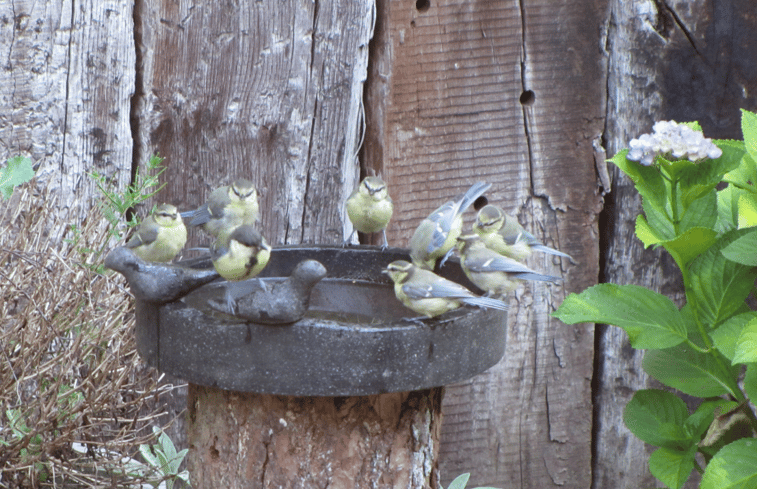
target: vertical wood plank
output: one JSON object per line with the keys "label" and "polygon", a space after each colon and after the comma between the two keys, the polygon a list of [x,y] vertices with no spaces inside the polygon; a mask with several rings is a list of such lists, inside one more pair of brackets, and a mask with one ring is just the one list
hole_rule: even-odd
{"label": "vertical wood plank", "polygon": [[566,279],[564,288],[527,284],[512,297],[505,358],[494,368],[470,381],[446,388],[440,465],[444,485],[461,472],[472,472],[471,483],[510,487],[588,486],[590,482],[591,392],[593,333],[592,326],[567,327],[548,317],[569,290],[579,290],[596,282],[598,273],[598,217],[601,207],[592,143],[600,137],[603,125],[603,80],[601,59],[581,54],[599,45],[600,31],[583,29],[584,23],[600,24],[604,2],[469,3],[446,0],[399,3],[379,0],[377,30],[371,50],[371,69],[366,91],[368,130],[364,165],[384,172],[395,202],[395,216],[388,231],[390,244],[404,246],[421,219],[443,202],[479,179],[494,183],[488,200],[504,207],[545,242],[572,254],[579,263],[578,267],[546,257],[536,257],[528,264]]}
{"label": "vertical wood plank", "polygon": [[122,189],[129,181],[131,174],[132,142],[129,124],[131,97],[134,91],[135,57],[131,6],[115,0],[55,1],[19,0],[0,4],[0,58],[4,61],[0,74],[0,160],[20,153],[29,156],[38,167],[38,182],[51,187],[60,200],[61,212],[71,211],[67,218],[74,224],[86,215],[98,193],[87,173],[96,171],[111,179]]}
{"label": "vertical wood plank", "polygon": [[139,161],[144,163],[153,151],[167,158],[167,188],[161,199],[174,202],[181,208],[191,208],[202,203],[213,188],[243,175],[255,182],[261,193],[262,230],[272,244],[309,242],[339,243],[345,232],[345,213],[341,203],[353,189],[360,172],[355,157],[359,137],[362,84],[366,75],[367,49],[372,27],[372,2],[300,0],[294,3],[242,1],[207,4],[203,2],[139,2],[140,63],[143,68],[139,101]]}

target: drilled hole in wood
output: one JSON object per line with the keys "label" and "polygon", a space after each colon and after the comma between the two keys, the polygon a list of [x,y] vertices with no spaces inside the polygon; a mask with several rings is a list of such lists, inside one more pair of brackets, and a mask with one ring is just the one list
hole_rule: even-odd
{"label": "drilled hole in wood", "polygon": [[424,12],[428,11],[431,5],[430,0],[416,0],[416,9],[420,12]]}
{"label": "drilled hole in wood", "polygon": [[529,106],[533,104],[535,100],[535,94],[533,91],[529,90],[525,90],[521,95],[519,99],[520,103],[523,105],[527,105]]}

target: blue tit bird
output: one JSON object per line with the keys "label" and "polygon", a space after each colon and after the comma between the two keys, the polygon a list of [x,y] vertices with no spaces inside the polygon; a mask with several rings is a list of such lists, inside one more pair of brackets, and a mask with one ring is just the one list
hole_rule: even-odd
{"label": "blue tit bird", "polygon": [[[237,227],[230,233],[222,232],[210,248],[211,259],[215,269],[222,277],[229,281],[241,281],[255,277],[264,269],[270,258],[271,248],[259,232],[249,225],[242,225]],[[226,287],[226,298],[228,312],[234,314],[234,303],[230,288]],[[259,286],[265,290],[265,285],[259,280]]]}
{"label": "blue tit bird", "polygon": [[393,214],[393,203],[388,193],[387,184],[378,176],[368,176],[362,180],[357,188],[346,201],[346,207],[349,219],[353,225],[354,229],[350,236],[344,243],[350,242],[355,232],[372,233],[382,231],[384,243],[384,247],[388,246],[386,234],[386,228]]}
{"label": "blue tit bird", "polygon": [[259,232],[249,225],[243,225],[236,228],[230,233],[222,233],[210,247],[211,259],[217,272],[224,278],[231,281],[238,281],[252,278],[258,275],[267,264],[270,257],[271,248]]}
{"label": "blue tit bird", "polygon": [[495,251],[487,248],[481,237],[475,234],[458,237],[457,247],[460,257],[460,263],[464,272],[471,282],[486,292],[487,296],[503,298],[507,293],[516,289],[520,282],[525,280],[542,281],[557,283],[563,279],[559,277],[541,274],[529,268],[517,260],[501,255]]}
{"label": "blue tit bird", "polygon": [[394,289],[397,299],[410,309],[428,318],[432,318],[449,311],[457,309],[465,304],[479,307],[505,310],[509,307],[503,302],[495,299],[476,296],[471,291],[464,287],[404,260],[391,262],[384,271],[394,281]]}
{"label": "blue tit bird", "polygon": [[259,206],[257,189],[251,181],[243,178],[238,178],[229,186],[223,186],[216,189],[211,193],[206,203],[194,210],[182,213],[182,217],[188,220],[189,226],[202,226],[203,230],[217,238],[223,232],[231,232],[237,227],[243,225],[254,226],[258,218]]}
{"label": "blue tit bird", "polygon": [[168,262],[175,258],[184,246],[187,240],[187,230],[175,206],[168,204],[161,204],[143,221],[126,243],[126,247],[132,251],[140,258],[149,262]]}
{"label": "blue tit bird", "polygon": [[569,255],[544,245],[535,237],[524,229],[515,218],[506,214],[501,208],[491,204],[479,209],[474,226],[474,230],[482,239],[487,247],[502,255],[519,260],[525,260],[533,251],[537,251],[567,258],[574,264],[573,258]]}
{"label": "blue tit bird", "polygon": [[462,230],[463,220],[462,215],[474,201],[490,188],[491,184],[479,182],[472,186],[463,196],[445,203],[424,219],[416,229],[410,240],[410,256],[413,263],[417,266],[428,270],[432,270],[438,258],[442,258],[441,267],[451,252]]}

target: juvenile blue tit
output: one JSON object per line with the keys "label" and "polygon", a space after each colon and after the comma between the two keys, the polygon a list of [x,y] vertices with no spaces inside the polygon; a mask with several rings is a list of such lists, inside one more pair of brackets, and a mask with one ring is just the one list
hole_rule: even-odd
{"label": "juvenile blue tit", "polygon": [[426,317],[431,318],[460,307],[465,304],[481,307],[504,310],[508,307],[504,302],[490,298],[476,296],[468,289],[456,283],[439,276],[430,271],[418,267],[404,260],[391,262],[383,272],[389,275],[394,282],[395,295],[406,307]]}
{"label": "juvenile blue tit", "polygon": [[471,282],[486,292],[488,296],[503,298],[507,293],[516,289],[520,282],[524,280],[545,281],[556,283],[562,280],[561,278],[538,273],[516,260],[502,255],[486,247],[480,236],[473,234],[458,237],[457,247],[460,257],[460,263],[464,272]]}
{"label": "juvenile blue tit", "polygon": [[205,231],[216,238],[224,231],[229,232],[239,226],[244,225],[253,226],[257,221],[259,208],[257,191],[255,185],[249,180],[240,177],[229,186],[225,186],[215,189],[210,195],[207,202],[195,210],[182,213],[182,217],[189,220],[188,225],[193,226],[202,226]]}
{"label": "juvenile blue tit", "polygon": [[[221,276],[229,281],[240,281],[255,277],[263,270],[269,261],[271,248],[259,232],[249,225],[242,225],[237,227],[230,233],[222,232],[210,248],[211,259],[216,270]],[[227,311],[231,314],[235,314],[235,304],[232,294],[231,287],[227,286],[225,296]],[[266,287],[259,279],[258,284],[264,291]]]}
{"label": "juvenile blue tit", "polygon": [[182,250],[187,240],[187,230],[175,206],[168,204],[160,204],[140,225],[137,230],[126,243],[126,247],[130,249],[140,258],[149,262],[169,262]]}
{"label": "juvenile blue tit", "polygon": [[482,239],[487,247],[502,255],[519,260],[524,260],[534,251],[538,251],[567,258],[573,263],[572,257],[564,253],[544,245],[535,237],[524,229],[514,217],[508,215],[500,208],[494,205],[487,205],[478,212],[474,226],[474,230]]}
{"label": "juvenile blue tit", "polygon": [[455,245],[457,237],[461,235],[463,222],[462,216],[469,206],[492,186],[484,182],[478,182],[471,187],[462,197],[449,201],[438,208],[420,223],[410,240],[410,256],[413,263],[417,266],[428,270],[432,270],[438,258],[442,258],[442,266]]}
{"label": "juvenile blue tit", "polygon": [[375,233],[382,230],[384,246],[388,246],[386,235],[386,228],[393,214],[393,202],[389,195],[386,183],[378,176],[368,176],[362,180],[358,187],[346,201],[346,207],[349,219],[353,225],[354,229],[350,236],[345,242],[349,242],[356,231],[364,233]]}
{"label": "juvenile blue tit", "polygon": [[211,258],[217,272],[224,278],[231,281],[239,281],[257,276],[267,264],[270,257],[271,248],[259,232],[249,225],[243,225],[234,229],[230,234],[222,233],[216,240],[210,248]]}

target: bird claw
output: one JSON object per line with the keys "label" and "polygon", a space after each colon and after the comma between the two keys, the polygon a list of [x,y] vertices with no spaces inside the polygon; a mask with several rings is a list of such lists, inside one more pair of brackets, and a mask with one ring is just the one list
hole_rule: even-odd
{"label": "bird claw", "polygon": [[441,269],[452,254],[453,253],[453,249],[450,249],[444,256],[441,260],[439,264],[439,268]]}

